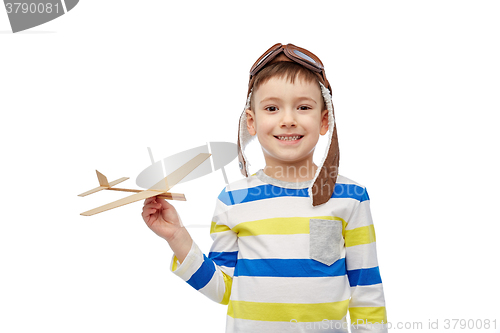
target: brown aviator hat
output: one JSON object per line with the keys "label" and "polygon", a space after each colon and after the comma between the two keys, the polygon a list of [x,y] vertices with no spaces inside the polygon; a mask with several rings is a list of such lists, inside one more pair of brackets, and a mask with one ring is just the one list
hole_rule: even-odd
{"label": "brown aviator hat", "polygon": [[337,133],[331,96],[331,87],[326,77],[323,65],[319,58],[309,51],[291,44],[283,45],[279,43],[274,45],[269,49],[255,62],[250,71],[250,77],[247,96],[247,102],[240,118],[238,136],[238,154],[240,170],[245,177],[248,177],[248,167],[249,163],[244,152],[246,146],[253,138],[247,130],[247,120],[246,111],[249,107],[255,76],[259,71],[267,65],[279,61],[293,61],[305,67],[313,72],[317,77],[321,88],[323,99],[328,110],[329,128],[329,138],[326,153],[319,165],[311,186],[308,189],[311,200],[313,206],[317,206],[327,202],[333,194],[334,188],[338,173],[339,159],[339,151]]}

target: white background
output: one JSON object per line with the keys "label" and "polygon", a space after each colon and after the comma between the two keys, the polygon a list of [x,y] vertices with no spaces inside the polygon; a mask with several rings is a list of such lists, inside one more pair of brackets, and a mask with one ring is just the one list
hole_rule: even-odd
{"label": "white background", "polygon": [[[384,285],[389,320],[391,324],[421,322],[424,329],[404,331],[426,332],[429,321],[439,321],[440,331],[469,332],[486,330],[444,330],[444,319],[494,319],[500,333],[499,277],[498,154],[498,122],[500,82],[499,1],[262,1],[243,2],[219,1],[81,1],[71,12],[52,22],[12,35],[6,12],[0,9],[0,85],[1,137],[0,298],[0,332],[10,332],[219,332],[224,332],[226,307],[208,300],[168,270],[172,253],[167,243],[150,231],[141,219],[141,202],[90,217],[79,216],[81,212],[120,198],[126,194],[106,191],[82,198],[76,195],[96,186],[95,168],[112,180],[125,176],[132,178],[121,185],[136,188],[135,178],[150,162],[147,147],[151,147],[156,160],[212,141],[236,142],[238,119],[245,102],[249,67],[273,43],[290,43],[307,48],[321,58],[332,86],[341,152],[341,173],[368,187],[375,222],[380,269]],[[207,255],[210,247],[209,227],[216,197],[225,185],[221,171],[175,187],[174,192],[185,193],[188,201],[174,203],[196,242]],[[241,178],[236,159],[226,167],[230,182]]]}

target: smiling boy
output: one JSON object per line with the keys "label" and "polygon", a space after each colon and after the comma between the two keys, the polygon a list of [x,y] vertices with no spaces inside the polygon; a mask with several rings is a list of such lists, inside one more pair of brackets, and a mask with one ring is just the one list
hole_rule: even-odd
{"label": "smiling boy", "polygon": [[[214,241],[208,256],[204,255],[182,225],[175,208],[164,200],[152,198],[146,200],[142,215],[147,225],[157,234],[167,240],[174,253],[171,268],[173,272],[199,291],[216,302],[228,305],[226,332],[347,332],[347,326],[354,332],[387,332],[387,322],[383,289],[377,261],[374,231],[366,188],[338,174],[339,153],[330,87],[321,62],[313,53],[290,44],[286,45],[276,44],[264,53],[251,68],[247,103],[240,119],[238,140],[240,168],[246,178],[229,184],[218,196],[210,233]],[[249,176],[245,147],[256,136],[261,145],[266,164],[265,168]],[[328,134],[329,142],[323,159],[319,167],[314,164],[313,155],[319,136]],[[350,324],[346,319],[349,310]]]}
{"label": "smiling boy", "polygon": [[[324,108],[323,98],[318,83],[307,81],[301,78],[296,78],[293,83],[288,79],[275,76],[270,73],[270,79],[257,88],[252,97],[252,102],[249,108],[245,110],[247,114],[247,127],[250,135],[257,135],[260,144],[265,158],[266,165],[264,169],[265,174],[276,179],[292,182],[312,180],[318,167],[313,163],[313,155],[319,136],[328,133],[328,110]],[[294,67],[295,63],[282,63],[282,67]],[[283,73],[294,70],[283,68]],[[290,171],[299,170],[303,172],[285,172],[285,170]],[[278,66],[277,71],[282,70]]]}

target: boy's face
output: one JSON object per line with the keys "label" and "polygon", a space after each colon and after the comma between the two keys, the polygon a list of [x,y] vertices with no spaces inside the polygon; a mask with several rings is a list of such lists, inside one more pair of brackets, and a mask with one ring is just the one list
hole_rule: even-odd
{"label": "boy's face", "polygon": [[[306,82],[296,77],[294,84],[285,79],[272,78],[257,89],[253,94],[252,110],[247,109],[247,127],[250,134],[257,136],[262,147],[267,167],[288,166],[300,167],[304,165],[310,168],[313,164],[313,154],[320,135],[326,134],[328,130],[328,111],[324,105],[320,88],[316,82]],[[290,135],[297,138],[290,139]]]}

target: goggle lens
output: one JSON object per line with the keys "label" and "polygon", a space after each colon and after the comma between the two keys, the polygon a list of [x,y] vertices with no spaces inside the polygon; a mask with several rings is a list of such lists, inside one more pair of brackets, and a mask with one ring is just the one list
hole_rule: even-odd
{"label": "goggle lens", "polygon": [[319,65],[316,61],[302,52],[296,49],[294,49],[293,52],[298,56],[314,64]]}
{"label": "goggle lens", "polygon": [[275,50],[271,51],[264,56],[254,67],[256,68],[257,67],[266,59],[274,52],[274,51]]}

